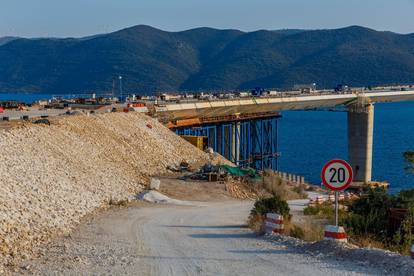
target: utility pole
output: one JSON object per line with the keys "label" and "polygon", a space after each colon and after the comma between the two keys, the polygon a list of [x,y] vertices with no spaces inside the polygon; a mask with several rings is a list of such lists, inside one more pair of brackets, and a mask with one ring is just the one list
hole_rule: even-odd
{"label": "utility pole", "polygon": [[115,96],[115,80],[113,77],[112,82],[112,100]]}
{"label": "utility pole", "polygon": [[119,86],[120,92],[120,99],[122,103],[123,92],[122,89],[122,76],[119,76],[119,84],[120,88]]}

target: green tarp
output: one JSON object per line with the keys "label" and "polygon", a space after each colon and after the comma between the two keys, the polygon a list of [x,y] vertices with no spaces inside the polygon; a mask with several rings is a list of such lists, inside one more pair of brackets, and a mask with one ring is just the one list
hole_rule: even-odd
{"label": "green tarp", "polygon": [[261,178],[254,169],[249,168],[245,169],[238,167],[234,167],[227,165],[223,165],[222,167],[225,171],[234,176],[243,177],[248,176],[255,179],[259,179]]}

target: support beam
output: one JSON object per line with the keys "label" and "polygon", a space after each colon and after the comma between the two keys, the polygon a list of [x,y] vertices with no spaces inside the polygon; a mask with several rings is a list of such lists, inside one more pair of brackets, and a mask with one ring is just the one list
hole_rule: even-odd
{"label": "support beam", "polygon": [[354,182],[360,182],[367,183],[371,181],[372,173],[373,134],[374,122],[374,105],[366,102],[362,99],[355,104],[350,105],[348,108],[348,157],[354,173]]}
{"label": "support beam", "polygon": [[239,165],[240,153],[240,122],[237,121],[233,123],[232,132],[232,156],[234,160],[232,161],[237,165]]}

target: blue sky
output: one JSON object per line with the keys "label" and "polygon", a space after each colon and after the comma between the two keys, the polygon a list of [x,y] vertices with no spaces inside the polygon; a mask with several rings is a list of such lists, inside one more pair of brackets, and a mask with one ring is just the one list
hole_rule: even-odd
{"label": "blue sky", "polygon": [[58,37],[74,36],[76,37],[108,32],[139,24],[145,24],[166,30],[175,31],[204,26],[219,28],[230,28],[248,31],[260,29],[278,29],[293,28],[316,29],[335,28],[353,25],[360,25],[380,30],[387,30],[402,33],[414,33],[414,0],[66,0],[0,0],[0,37],[8,35],[31,37],[53,36]]}

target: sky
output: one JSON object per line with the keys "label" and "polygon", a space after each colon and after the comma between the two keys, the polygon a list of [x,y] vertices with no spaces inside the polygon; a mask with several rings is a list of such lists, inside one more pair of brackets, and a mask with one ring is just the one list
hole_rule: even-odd
{"label": "sky", "polygon": [[352,25],[359,25],[379,30],[391,31],[401,33],[414,33],[414,0],[0,0],[0,36],[47,37],[78,37],[109,32],[140,24],[144,24],[169,31],[177,31],[200,27],[212,27],[222,29],[237,29],[248,31],[263,29],[269,30],[295,28],[306,29],[328,29],[344,27]]}

